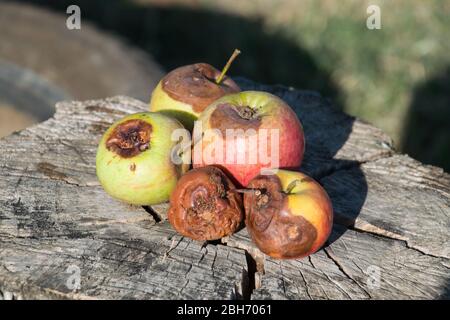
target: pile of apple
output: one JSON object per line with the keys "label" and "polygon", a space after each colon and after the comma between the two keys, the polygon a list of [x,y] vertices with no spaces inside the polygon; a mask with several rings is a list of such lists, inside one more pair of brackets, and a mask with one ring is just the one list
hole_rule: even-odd
{"label": "pile of apple", "polygon": [[[180,67],[167,74],[159,83],[153,92],[150,104],[150,111],[126,116],[112,125],[104,134],[98,148],[96,161],[97,175],[104,189],[113,197],[133,205],[153,205],[171,200],[168,218],[172,226],[181,234],[196,240],[215,240],[234,233],[245,224],[254,242],[261,251],[274,258],[299,258],[314,253],[325,243],[331,231],[333,212],[330,200],[324,189],[313,179],[298,171],[303,158],[305,141],[302,126],[295,113],[283,100],[267,92],[253,91],[241,91],[237,84],[225,74],[234,58],[240,53],[236,50],[221,73],[209,64],[201,63]],[[257,143],[249,137],[236,136],[239,146],[230,149],[225,138],[229,130],[244,132],[254,132],[259,139]],[[184,130],[194,134],[187,148],[180,148],[179,141],[172,139],[174,130]],[[270,157],[276,156],[276,162],[268,162],[251,155],[261,154],[261,145]],[[276,144],[272,144],[273,137],[258,134],[264,130],[276,132]],[[230,161],[230,155],[234,159],[243,159],[243,161]],[[179,160],[174,162],[174,152]]]}

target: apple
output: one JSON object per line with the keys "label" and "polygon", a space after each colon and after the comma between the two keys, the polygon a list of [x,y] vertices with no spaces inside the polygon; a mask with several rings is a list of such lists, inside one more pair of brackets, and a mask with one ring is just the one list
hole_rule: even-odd
{"label": "apple", "polygon": [[246,186],[250,180],[265,170],[273,168],[296,169],[300,167],[303,158],[305,143],[303,128],[294,111],[281,99],[276,96],[266,92],[254,91],[245,91],[227,95],[217,100],[204,110],[195,125],[193,136],[193,164],[194,168],[206,165],[218,165],[241,186]]}
{"label": "apple", "polygon": [[150,104],[150,110],[155,112],[158,111],[177,118],[188,130],[192,131],[194,122],[205,108],[215,100],[229,93],[239,92],[240,88],[231,78],[224,76],[234,58],[241,52],[236,49],[229,61],[221,72],[209,64],[203,63],[198,63],[180,67],[168,73],[158,84],[152,94]]}
{"label": "apple", "polygon": [[172,161],[172,154],[177,142],[170,139],[173,130],[184,128],[177,120],[158,113],[144,112],[126,116],[115,123],[105,132],[98,147],[96,158],[96,170],[98,178],[105,191],[113,197],[128,203],[138,205],[151,205],[167,201],[179,178],[189,167],[189,160],[183,159],[191,154],[182,155],[183,163],[178,165]]}
{"label": "apple", "polygon": [[266,254],[274,258],[285,259],[291,259],[305,257],[319,250],[330,235],[333,222],[333,211],[331,202],[325,190],[315,181],[303,173],[283,170],[279,170],[275,175],[261,175],[255,178],[249,183],[248,188],[244,194],[244,203],[246,215],[245,221],[248,232],[259,249]]}
{"label": "apple", "polygon": [[241,195],[235,191],[235,187],[228,177],[219,169],[213,166],[208,166],[192,170],[182,176],[177,185],[170,198],[170,207],[168,213],[168,219],[172,226],[181,234],[196,240],[214,240],[219,239],[232,233],[241,225],[244,216]]}

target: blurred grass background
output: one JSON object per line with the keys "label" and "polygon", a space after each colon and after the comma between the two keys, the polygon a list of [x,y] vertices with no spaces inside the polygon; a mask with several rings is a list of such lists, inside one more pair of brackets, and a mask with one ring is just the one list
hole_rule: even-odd
{"label": "blurred grass background", "polygon": [[[83,19],[87,19],[101,28],[117,34],[150,53],[168,70],[183,64],[202,61],[210,63],[220,68],[236,46],[243,52],[231,69],[231,75],[241,75],[263,83],[280,84],[318,91],[332,99],[338,108],[372,123],[386,131],[394,140],[397,148],[424,162],[443,167],[450,173],[450,0],[420,0],[372,1],[349,0],[343,1],[321,0],[166,0],[66,1],[36,0],[31,2],[64,12],[69,4],[80,4]],[[381,30],[366,29],[367,7],[374,4],[381,8]]]}
{"label": "blurred grass background", "polygon": [[[215,10],[225,10],[251,17],[261,17],[268,33],[281,32],[294,43],[308,52],[314,59],[318,67],[330,75],[330,79],[337,88],[338,96],[333,97],[346,112],[366,120],[383,129],[393,138],[397,148],[424,162],[438,165],[450,172],[450,1],[437,0],[417,1],[413,0],[375,1],[348,0],[344,1],[322,0],[300,1],[296,0],[260,1],[256,0],[238,1],[232,7],[228,0],[210,1],[192,1]],[[369,31],[365,26],[366,8],[372,4],[380,6],[382,29]],[[274,79],[268,79],[263,81],[295,85],[286,74]],[[322,89],[313,85],[312,89]]]}

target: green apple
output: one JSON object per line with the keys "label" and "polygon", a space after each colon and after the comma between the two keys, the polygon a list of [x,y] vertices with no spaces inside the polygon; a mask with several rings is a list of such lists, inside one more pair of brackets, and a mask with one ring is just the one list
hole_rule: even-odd
{"label": "green apple", "polygon": [[145,112],[126,116],[115,123],[105,132],[98,147],[96,159],[96,169],[98,178],[105,191],[113,197],[128,203],[138,205],[151,205],[167,201],[179,178],[189,167],[189,160],[185,159],[190,154],[182,155],[182,164],[176,164],[172,159],[172,153],[178,141],[172,141],[171,136],[174,130],[183,130],[183,126],[177,120],[159,113]]}

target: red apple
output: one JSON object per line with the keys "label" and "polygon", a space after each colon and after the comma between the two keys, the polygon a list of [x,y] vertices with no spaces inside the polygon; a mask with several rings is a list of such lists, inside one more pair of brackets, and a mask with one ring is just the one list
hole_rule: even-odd
{"label": "red apple", "polygon": [[195,125],[194,134],[193,167],[195,168],[207,165],[218,165],[238,182],[242,186],[246,186],[252,178],[260,174],[262,170],[274,168],[299,169],[303,158],[305,142],[302,125],[293,110],[281,99],[267,92],[251,91],[245,91],[227,95],[217,100],[207,107],[201,115]]}

